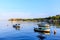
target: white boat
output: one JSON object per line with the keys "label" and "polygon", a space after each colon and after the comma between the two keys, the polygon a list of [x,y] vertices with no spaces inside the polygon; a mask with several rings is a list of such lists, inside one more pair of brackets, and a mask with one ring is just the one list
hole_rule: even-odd
{"label": "white boat", "polygon": [[37,25],[40,27],[49,27],[50,25],[46,22],[41,22]]}
{"label": "white boat", "polygon": [[34,28],[34,31],[37,32],[43,32],[50,33],[50,25],[46,22],[41,22],[38,24],[38,28]]}

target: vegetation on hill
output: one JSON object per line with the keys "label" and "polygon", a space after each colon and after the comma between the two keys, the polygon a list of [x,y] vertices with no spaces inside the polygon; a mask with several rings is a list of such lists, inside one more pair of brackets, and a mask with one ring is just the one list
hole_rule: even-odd
{"label": "vegetation on hill", "polygon": [[8,20],[10,21],[50,21],[51,20],[56,21],[60,21],[60,15],[55,15],[57,16],[51,16],[44,18],[36,18],[30,19],[26,19],[14,18]]}

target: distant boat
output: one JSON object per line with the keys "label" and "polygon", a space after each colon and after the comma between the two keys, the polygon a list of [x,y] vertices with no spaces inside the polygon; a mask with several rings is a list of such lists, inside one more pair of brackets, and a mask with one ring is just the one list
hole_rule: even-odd
{"label": "distant boat", "polygon": [[15,30],[20,30],[20,24],[16,24],[12,26],[14,27],[13,28],[17,29]]}
{"label": "distant boat", "polygon": [[20,25],[19,27],[20,24],[16,24],[12,26],[14,27],[18,27],[19,29]]}
{"label": "distant boat", "polygon": [[50,25],[46,22],[41,22],[38,24],[36,24],[40,27],[49,27]]}

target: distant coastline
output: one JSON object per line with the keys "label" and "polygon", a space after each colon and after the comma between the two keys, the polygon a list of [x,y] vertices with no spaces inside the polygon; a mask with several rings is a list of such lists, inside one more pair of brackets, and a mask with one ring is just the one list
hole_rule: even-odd
{"label": "distant coastline", "polygon": [[57,22],[55,21],[60,21],[60,15],[54,15],[56,16],[51,16],[44,18],[36,18],[30,19],[26,19],[14,18],[9,19],[9,21],[38,21],[36,22],[43,21],[52,21]]}

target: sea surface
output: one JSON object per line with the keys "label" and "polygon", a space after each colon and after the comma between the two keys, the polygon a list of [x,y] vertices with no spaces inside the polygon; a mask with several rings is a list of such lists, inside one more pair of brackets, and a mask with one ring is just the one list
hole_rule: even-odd
{"label": "sea surface", "polygon": [[[44,33],[36,32],[34,31],[34,27],[38,27],[37,23],[39,22],[35,22],[27,21],[29,22],[25,21],[0,21],[0,40],[60,40],[60,26],[52,25],[50,27],[50,33]],[[16,28],[12,26],[16,24],[21,24],[19,26],[21,27],[16,27]],[[56,32],[57,33],[54,33],[54,29]]]}

